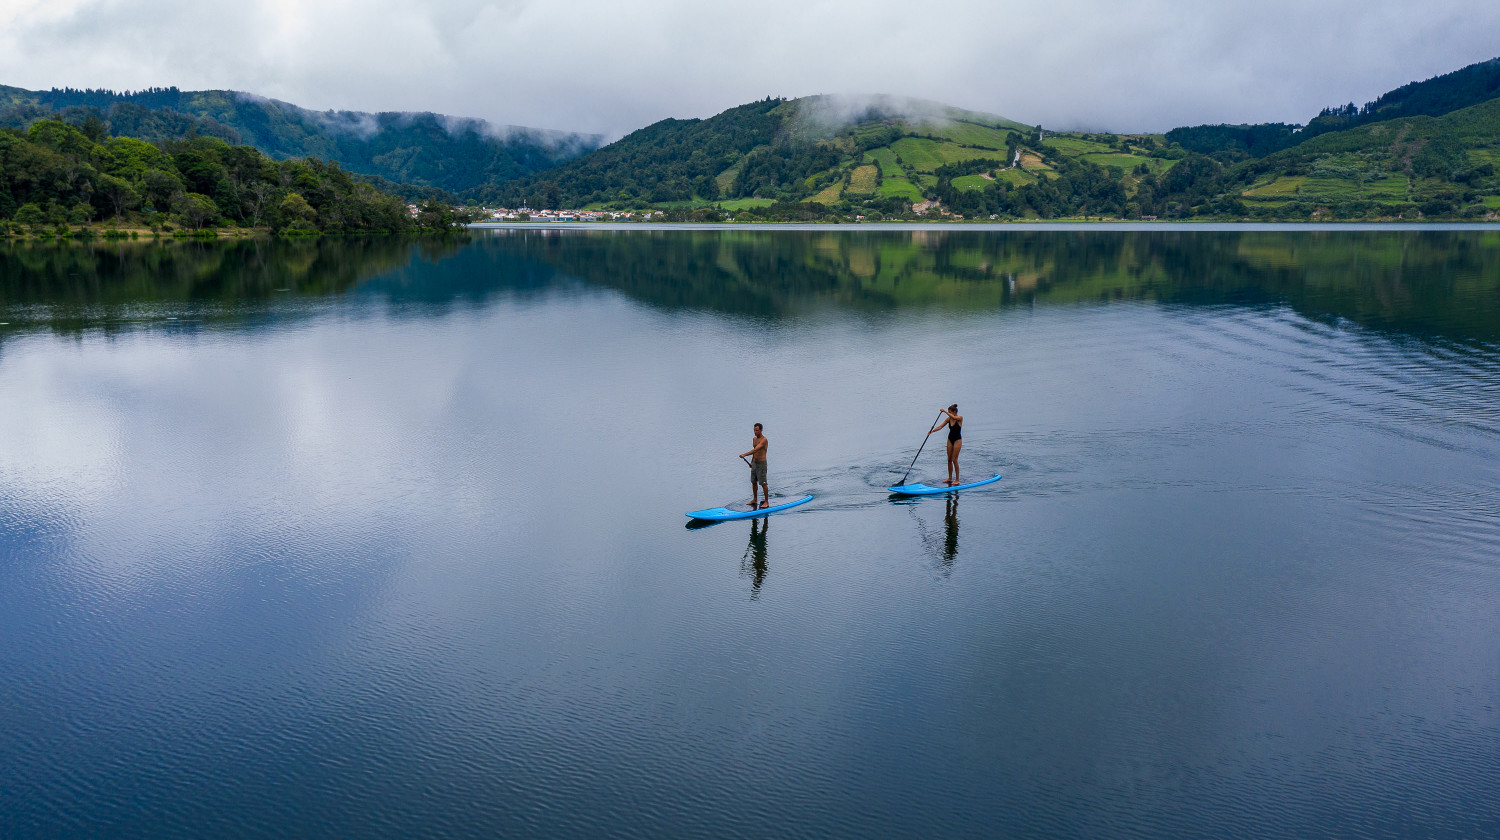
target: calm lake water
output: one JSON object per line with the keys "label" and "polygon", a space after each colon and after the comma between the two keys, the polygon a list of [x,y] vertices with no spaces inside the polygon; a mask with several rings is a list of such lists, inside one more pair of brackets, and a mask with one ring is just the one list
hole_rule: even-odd
{"label": "calm lake water", "polygon": [[[0,246],[0,837],[192,837],[1497,837],[1500,819],[1500,231],[972,230],[485,231],[448,243],[361,242]],[[957,400],[965,417],[964,477],[1003,473],[1001,483],[948,500],[889,497],[939,408]],[[766,424],[773,494],[817,494],[816,502],[766,521],[688,528],[683,512],[749,498],[744,452],[755,421]],[[941,479],[944,456],[936,436],[913,475]]]}

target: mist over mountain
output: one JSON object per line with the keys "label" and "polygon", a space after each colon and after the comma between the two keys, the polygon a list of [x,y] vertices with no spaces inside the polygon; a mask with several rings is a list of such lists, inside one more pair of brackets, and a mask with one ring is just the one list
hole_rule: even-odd
{"label": "mist over mountain", "polygon": [[38,119],[53,117],[76,123],[92,115],[106,122],[112,134],[159,142],[195,135],[220,137],[230,143],[250,145],[277,159],[313,157],[337,162],[349,171],[377,177],[394,185],[409,185],[457,193],[487,184],[501,184],[554,166],[599,147],[602,136],[490,123],[483,120],[430,113],[334,111],[312,111],[293,104],[232,90],[181,91],[175,88],[157,88],[134,92],[64,89],[34,91],[0,85],[0,126],[23,128]]}
{"label": "mist over mountain", "polygon": [[1500,210],[1500,69],[1500,58],[1397,88],[1364,105],[1326,108],[1303,126],[1285,123],[1190,126],[1159,134],[1062,131],[910,96],[821,94],[794,99],[767,97],[700,119],[663,119],[601,147],[599,136],[541,130],[431,113],[315,111],[241,92],[158,89],[130,92],[61,89],[42,92],[0,87],[0,125],[22,127],[49,116],[77,125],[93,119],[111,134],[163,143],[202,135],[252,145],[278,159],[309,157],[331,161],[408,200],[438,191],[471,202],[527,208],[659,209],[680,217],[764,219],[951,218],[1488,218]]}

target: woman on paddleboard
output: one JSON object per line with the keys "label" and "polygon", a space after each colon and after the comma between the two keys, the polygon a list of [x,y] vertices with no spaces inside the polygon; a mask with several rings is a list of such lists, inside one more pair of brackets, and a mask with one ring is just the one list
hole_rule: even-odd
{"label": "woman on paddleboard", "polygon": [[964,418],[956,412],[958,408],[956,402],[943,411],[947,415],[939,424],[929,431],[928,436],[945,428],[949,430],[947,442],[947,456],[948,478],[946,484],[950,486],[959,483],[959,470],[958,459],[962,446],[962,436],[961,429]]}

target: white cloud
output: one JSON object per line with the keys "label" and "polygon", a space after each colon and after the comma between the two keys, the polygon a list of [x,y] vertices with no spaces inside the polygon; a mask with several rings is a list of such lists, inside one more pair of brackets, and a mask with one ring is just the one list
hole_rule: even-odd
{"label": "white cloud", "polygon": [[22,86],[235,88],[320,109],[435,111],[519,125],[620,134],[663,117],[703,116],[767,95],[878,92],[931,99],[1050,126],[1149,130],[1206,121],[1304,121],[1325,104],[1366,101],[1393,87],[1495,56],[1500,6],[1486,0],[1431,0],[1420,9],[1390,0],[1231,0],[1209,4],[1171,0],[1059,0],[1049,3],[936,0],[932,2],[772,0],[753,5],[654,0],[631,2],[531,0],[245,0],[228,4],[181,0],[0,0],[0,82]]}

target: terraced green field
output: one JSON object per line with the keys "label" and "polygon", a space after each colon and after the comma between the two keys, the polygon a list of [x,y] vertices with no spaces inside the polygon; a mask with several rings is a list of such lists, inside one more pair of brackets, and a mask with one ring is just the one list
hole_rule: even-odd
{"label": "terraced green field", "polygon": [[1401,200],[1406,198],[1409,187],[1408,179],[1403,175],[1392,175],[1385,178],[1365,182],[1362,191],[1363,196],[1368,198]]}
{"label": "terraced green field", "polygon": [[855,168],[851,174],[850,182],[845,191],[849,195],[865,195],[875,193],[878,170],[875,165],[863,165]]}
{"label": "terraced green field", "polygon": [[1243,196],[1253,198],[1283,198],[1296,195],[1307,179],[1304,175],[1294,177],[1280,177],[1269,183],[1244,191]]}
{"label": "terraced green field", "polygon": [[1486,148],[1488,149],[1473,149],[1468,152],[1470,160],[1476,165],[1480,165],[1489,164],[1500,168],[1500,149]]}
{"label": "terraced green field", "polygon": [[1293,197],[1334,200],[1363,199],[1400,201],[1406,199],[1409,187],[1406,177],[1401,175],[1392,175],[1379,179],[1361,182],[1353,179],[1310,176],[1281,177],[1271,182],[1245,191],[1241,196],[1252,199],[1281,199]]}
{"label": "terraced green field", "polygon": [[1304,181],[1299,193],[1303,197],[1348,199],[1359,196],[1359,183],[1345,179],[1309,176]]}
{"label": "terraced green field", "polygon": [[837,203],[842,196],[844,186],[842,180],[835,182],[809,198],[806,201],[819,203],[829,205]]}

